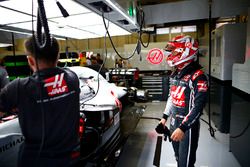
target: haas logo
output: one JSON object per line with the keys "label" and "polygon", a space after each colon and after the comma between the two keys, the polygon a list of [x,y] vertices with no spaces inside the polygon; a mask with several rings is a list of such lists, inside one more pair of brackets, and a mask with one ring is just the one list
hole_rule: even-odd
{"label": "haas logo", "polygon": [[186,88],[187,87],[176,86],[172,86],[171,89],[171,95],[173,104],[180,107],[185,107],[185,97],[184,92]]}
{"label": "haas logo", "polygon": [[198,92],[206,92],[208,88],[208,85],[206,81],[198,81],[197,85],[198,87]]}
{"label": "haas logo", "polygon": [[47,87],[47,92],[49,96],[52,96],[60,94],[67,92],[68,92],[68,87],[64,79],[64,73],[60,73],[62,74],[58,74],[52,77],[45,80],[44,79],[45,84],[44,87]]}

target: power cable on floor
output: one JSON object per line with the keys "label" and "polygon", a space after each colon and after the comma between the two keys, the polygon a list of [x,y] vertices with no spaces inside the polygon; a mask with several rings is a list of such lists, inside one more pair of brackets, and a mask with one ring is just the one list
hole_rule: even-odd
{"label": "power cable on floor", "polygon": [[206,123],[209,127],[208,131],[209,129],[209,132],[213,131],[213,133],[217,131],[211,126],[210,128],[209,122],[203,119],[204,118],[199,118],[202,119],[200,120]]}

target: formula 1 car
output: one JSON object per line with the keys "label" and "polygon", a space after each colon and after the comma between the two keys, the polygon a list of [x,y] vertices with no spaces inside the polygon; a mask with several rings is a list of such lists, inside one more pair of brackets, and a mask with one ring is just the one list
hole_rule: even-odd
{"label": "formula 1 car", "polygon": [[6,117],[2,119],[1,118],[0,127],[0,162],[1,166],[6,167],[16,167],[17,165],[17,161],[19,148],[21,144],[24,140],[24,138],[22,134],[19,126],[18,119],[16,116],[12,115],[13,116]]}
{"label": "formula 1 car", "polygon": [[127,92],[126,88],[122,87],[118,87],[114,84],[110,83],[99,74],[95,71],[89,68],[85,67],[70,67],[71,70],[75,72],[78,76],[80,83],[81,92],[80,97],[80,111],[84,114],[86,119],[85,124],[85,130],[81,139],[81,160],[89,162],[89,161],[93,162],[98,163],[104,159],[112,153],[118,144],[120,139],[120,112],[122,109],[122,103],[123,99],[127,96]]}
{"label": "formula 1 car", "polygon": [[[114,149],[119,142],[120,134],[120,112],[122,109],[122,104],[120,100],[126,96],[127,94],[126,88],[118,87],[114,84],[110,83],[95,71],[86,67],[68,67],[76,73],[79,79],[81,92],[80,95],[80,114],[83,121],[79,124],[84,125],[81,129],[82,134],[80,137],[80,149],[81,161],[85,163],[90,162],[98,163],[107,157]],[[0,166],[7,167],[12,167],[16,166],[19,148],[21,143],[25,140],[21,132],[19,125],[17,116],[11,116],[1,120],[0,125]]]}

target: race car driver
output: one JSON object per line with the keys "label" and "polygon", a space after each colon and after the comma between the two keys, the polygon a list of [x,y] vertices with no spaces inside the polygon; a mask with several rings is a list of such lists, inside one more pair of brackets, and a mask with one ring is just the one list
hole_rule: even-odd
{"label": "race car driver", "polygon": [[35,44],[34,36],[32,36],[25,41],[24,45],[29,65],[33,71],[33,75],[26,78],[18,79],[14,80],[1,91],[0,96],[0,110],[6,112],[13,111],[13,108],[17,110],[18,118],[22,133],[26,139],[20,149],[18,167],[57,167],[55,166],[66,167],[71,166],[72,163],[77,156],[72,152],[78,145],[79,111],[79,81],[75,73],[69,70],[56,67],[58,58],[59,46],[55,38],[53,38],[50,46],[43,49],[38,48]]}
{"label": "race car driver", "polygon": [[167,101],[166,107],[163,113],[163,117],[157,126],[155,130],[159,133],[164,133],[165,125],[168,118],[170,118],[170,128],[172,144],[174,149],[175,155],[177,161],[178,167],[194,167],[196,159],[196,152],[198,144],[200,125],[199,119],[201,115],[206,102],[206,99],[208,87],[208,83],[207,78],[203,71],[201,70],[201,66],[196,62],[198,51],[198,42],[189,36],[181,35],[176,37],[172,41],[168,42],[165,48],[165,52],[169,66],[174,67],[174,69],[170,77],[170,92],[169,97]]}

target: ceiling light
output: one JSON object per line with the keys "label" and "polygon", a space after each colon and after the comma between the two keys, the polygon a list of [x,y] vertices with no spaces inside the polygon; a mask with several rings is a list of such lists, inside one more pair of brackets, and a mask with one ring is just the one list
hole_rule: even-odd
{"label": "ceiling light", "polygon": [[12,44],[0,43],[0,47],[5,47],[14,46]]}
{"label": "ceiling light", "polygon": [[[76,2],[71,0],[60,0],[60,2],[65,8],[70,16],[66,18],[62,17],[61,13],[57,6],[55,1],[44,1],[44,4],[48,21],[49,29],[51,34],[63,36],[64,37],[80,39],[95,38],[103,37],[105,35],[106,31],[103,25],[102,17]],[[9,16],[7,17],[0,17],[0,27],[5,31],[11,32],[28,35],[31,35],[32,27],[32,0],[12,0],[0,2],[0,12],[1,16]],[[120,27],[110,22],[109,25],[109,29],[111,36],[126,35],[131,33]],[[37,3],[34,3],[34,16],[37,12]],[[34,30],[36,30],[36,17],[34,17]],[[129,17],[125,15],[128,21],[133,22]],[[119,10],[123,15],[125,14]],[[10,25],[4,25],[11,23]],[[2,24],[5,27],[1,27]],[[23,28],[24,32],[21,32]]]}

